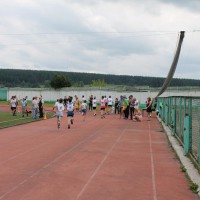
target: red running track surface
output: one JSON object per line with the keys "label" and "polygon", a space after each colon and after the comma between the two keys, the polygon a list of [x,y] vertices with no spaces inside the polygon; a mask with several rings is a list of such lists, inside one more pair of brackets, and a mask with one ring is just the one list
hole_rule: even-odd
{"label": "red running track surface", "polygon": [[159,123],[155,117],[148,121],[145,116],[142,122],[136,122],[129,120],[119,119],[119,115],[107,115],[105,119],[101,119],[99,114],[95,117],[88,111],[85,122],[80,114],[76,114],[74,124],[68,130],[66,115],[62,120],[59,131],[56,126],[56,119],[54,118],[33,123],[0,130],[0,200],[195,200],[199,199],[197,195],[193,194],[189,189],[189,182],[181,171],[179,162],[171,149]]}

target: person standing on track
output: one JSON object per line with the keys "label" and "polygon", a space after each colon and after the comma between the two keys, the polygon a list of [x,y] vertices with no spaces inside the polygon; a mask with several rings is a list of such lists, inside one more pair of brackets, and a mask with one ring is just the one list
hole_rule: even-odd
{"label": "person standing on track", "polygon": [[75,95],[75,100],[76,98],[75,103],[76,112],[79,112],[80,110],[80,102],[78,98],[79,97]]}
{"label": "person standing on track", "polygon": [[67,105],[67,113],[68,125],[68,129],[70,129],[70,124],[73,125],[74,121],[73,116],[74,118],[74,106],[71,98],[69,98]]}
{"label": "person standing on track", "polygon": [[100,101],[101,117],[102,119],[105,118],[105,111],[106,105],[106,101],[103,95],[102,98]]}
{"label": "person standing on track", "polygon": [[44,110],[43,111],[44,105],[44,99],[43,101],[42,94],[39,99],[38,105],[39,107],[39,118],[43,118],[44,114],[43,112]]}
{"label": "person standing on track", "polygon": [[109,96],[109,98],[107,100],[108,105],[108,109],[107,113],[108,115],[111,114],[112,108],[112,104],[113,104],[111,96]]}
{"label": "person standing on track", "polygon": [[134,100],[133,95],[130,95],[129,98],[130,112],[130,120],[133,120],[133,118],[135,110],[134,105],[135,107],[135,98]]}
{"label": "person standing on track", "polygon": [[152,101],[150,97],[148,97],[147,100],[146,105],[146,109],[148,116],[148,121],[150,119],[152,111]]}
{"label": "person standing on track", "polygon": [[61,97],[56,103],[53,108],[53,111],[55,107],[56,108],[56,112],[57,124],[58,130],[60,128],[61,120],[61,119],[63,116],[63,112],[65,108],[63,104],[63,100]]}

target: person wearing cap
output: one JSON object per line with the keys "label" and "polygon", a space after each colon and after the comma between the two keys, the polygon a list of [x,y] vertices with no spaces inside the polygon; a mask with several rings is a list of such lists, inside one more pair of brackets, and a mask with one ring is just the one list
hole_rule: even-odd
{"label": "person wearing cap", "polygon": [[75,95],[75,100],[76,98],[75,103],[76,112],[79,112],[80,111],[80,107],[81,105],[77,95]]}

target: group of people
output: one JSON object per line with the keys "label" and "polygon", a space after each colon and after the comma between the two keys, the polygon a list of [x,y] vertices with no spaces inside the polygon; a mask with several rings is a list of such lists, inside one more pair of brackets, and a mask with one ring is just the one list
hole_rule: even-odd
{"label": "group of people", "polygon": [[[74,98],[71,96],[57,99],[57,101],[53,107],[53,110],[56,112],[55,115],[57,118],[57,125],[60,129],[61,120],[64,110],[66,110],[68,121],[68,130],[74,122],[74,112],[82,113],[83,117],[83,121],[85,121],[87,111],[92,111],[94,116],[97,116],[97,111],[99,108],[100,112],[101,119],[104,119],[106,115],[110,115],[111,113],[115,114],[119,114],[119,118],[128,119],[136,121],[142,121],[142,114],[139,109],[139,102],[136,98],[131,95],[127,98],[125,95],[121,95],[119,99],[117,98],[113,101],[112,96],[107,97],[103,95],[99,101],[95,96],[91,95],[87,100],[83,94],[80,101],[76,94]],[[44,117],[44,101],[41,95],[39,98],[35,95],[32,100],[32,116],[35,120],[38,115],[40,119]],[[10,99],[11,108],[13,116],[16,115],[17,106],[21,101],[22,111],[22,118],[26,114],[28,117],[27,100],[28,100],[27,96],[23,98],[19,101],[16,96],[12,96],[11,101]],[[146,110],[148,114],[148,118],[151,117],[152,107],[152,101],[150,97],[148,97],[146,103]]]}
{"label": "group of people", "polygon": [[120,114],[120,118],[122,118],[126,120],[128,119],[132,120],[141,121],[142,117],[141,111],[137,108],[139,108],[139,101],[132,95],[131,94],[128,98],[124,95],[123,97],[121,94],[120,99],[116,98],[115,101],[115,115],[116,113]]}
{"label": "group of people", "polygon": [[15,95],[11,97],[10,102],[11,109],[13,117],[14,115],[15,117],[19,106],[19,103],[21,103],[22,111],[22,116],[23,118],[26,113],[28,117],[27,104],[27,96],[19,100],[18,99],[16,96],[17,95]]}
{"label": "group of people", "polygon": [[33,113],[32,114],[33,119],[36,119],[39,114],[39,118],[43,118],[44,112],[43,108],[44,106],[44,101],[41,95],[39,98],[36,96],[33,97],[32,102],[32,111],[29,111],[27,107],[28,98],[27,96],[19,100],[18,99],[16,96],[16,95],[11,97],[10,102],[12,114],[14,116],[16,116],[16,114],[20,104],[21,104],[21,113],[23,118],[26,114],[28,116],[29,113]]}
{"label": "group of people", "polygon": [[33,97],[32,102],[32,113],[33,119],[36,119],[39,114],[39,118],[43,118],[44,116],[44,100],[41,94],[39,98],[37,96]]}
{"label": "group of people", "polygon": [[[130,120],[141,121],[142,119],[142,114],[140,110],[138,109],[139,105],[139,101],[132,95],[131,94],[128,98],[125,96],[120,96],[120,99],[116,98],[114,102],[111,96],[107,97],[103,95],[99,101],[97,101],[96,97],[92,95],[86,100],[85,96],[83,95],[82,94],[82,99],[80,101],[77,95],[75,95],[75,99],[71,96],[58,99],[54,106],[53,105],[53,110],[56,110],[57,124],[58,128],[60,128],[61,120],[62,119],[64,110],[66,110],[68,121],[68,130],[74,122],[74,112],[81,113],[82,113],[83,117],[83,121],[85,121],[87,111],[93,111],[93,115],[97,117],[97,109],[98,107],[101,112],[100,113],[101,118],[104,119],[106,115],[110,115],[111,113],[118,114],[119,114],[120,118],[126,119],[126,120],[130,118]],[[146,108],[149,118],[151,115],[151,110],[152,102],[150,97],[148,97],[146,104]],[[98,106],[99,103],[99,108]]]}

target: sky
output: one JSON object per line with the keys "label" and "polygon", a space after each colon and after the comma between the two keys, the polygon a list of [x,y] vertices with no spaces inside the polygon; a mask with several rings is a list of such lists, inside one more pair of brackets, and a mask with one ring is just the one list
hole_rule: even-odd
{"label": "sky", "polygon": [[0,68],[13,69],[25,69],[40,70],[81,72],[122,75],[143,76],[166,77],[171,66],[177,46],[179,31],[185,31],[185,35],[179,60],[174,77],[179,78],[185,78],[200,79],[200,0],[194,0],[111,0],[4,0],[0,0]]}

